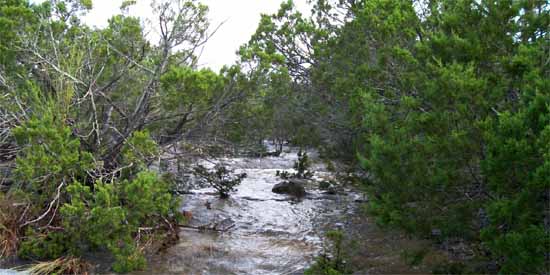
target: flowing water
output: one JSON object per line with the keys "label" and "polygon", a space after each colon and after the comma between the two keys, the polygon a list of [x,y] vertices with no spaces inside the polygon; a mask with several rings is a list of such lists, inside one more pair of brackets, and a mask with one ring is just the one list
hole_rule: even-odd
{"label": "flowing water", "polygon": [[[299,201],[286,195],[276,194],[271,191],[272,187],[281,181],[276,175],[276,171],[292,171],[292,167],[297,158],[296,151],[283,153],[278,157],[256,158],[230,158],[218,160],[239,173],[245,172],[248,176],[238,187],[229,199],[219,199],[211,188],[200,188],[183,197],[184,202],[181,209],[193,213],[188,225],[197,226],[219,223],[232,224],[231,228],[224,232],[181,230],[179,242],[153,258],[148,270],[140,274],[160,273],[171,274],[300,274],[323,249],[322,236],[326,230],[335,229],[344,225],[345,216],[353,212],[358,205],[355,201],[362,197],[348,189],[335,195],[324,194],[314,182],[306,186],[307,196]],[[313,168],[316,179],[331,177],[322,164],[316,164]]]}
{"label": "flowing water", "polygon": [[[299,200],[286,195],[276,194],[271,191],[273,186],[282,181],[276,174],[276,170],[293,172],[292,166],[297,159],[297,151],[289,149],[278,157],[254,158],[224,158],[201,164],[212,167],[220,162],[232,169],[237,173],[248,173],[246,177],[229,199],[220,199],[212,188],[197,188],[188,195],[184,195],[182,209],[192,213],[192,217],[187,224],[192,227],[220,223],[232,227],[222,232],[193,230],[188,228],[181,228],[179,242],[151,258],[147,270],[133,274],[301,274],[323,250],[323,236],[326,231],[346,226],[346,218],[357,209],[362,196],[346,188],[334,195],[326,194],[319,189],[318,182],[323,179],[333,178],[331,173],[327,172],[323,164],[315,163],[311,169],[315,172],[314,181],[305,187],[307,192],[306,197]],[[12,271],[0,269],[0,274],[23,274]],[[316,160],[315,152],[310,152],[310,159]]]}

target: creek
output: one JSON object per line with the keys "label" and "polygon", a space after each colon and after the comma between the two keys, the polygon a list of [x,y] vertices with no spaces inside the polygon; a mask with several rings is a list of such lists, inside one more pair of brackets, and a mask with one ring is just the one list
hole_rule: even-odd
{"label": "creek", "polygon": [[350,189],[344,189],[336,194],[330,195],[319,189],[318,182],[332,176],[318,160],[315,152],[310,152],[310,157],[314,163],[311,170],[315,171],[314,181],[306,186],[307,195],[299,200],[285,195],[272,193],[272,187],[283,180],[276,176],[276,170],[293,172],[293,165],[297,158],[297,149],[288,149],[279,156],[260,158],[221,158],[205,164],[212,166],[219,161],[237,173],[244,173],[248,175],[228,199],[220,199],[212,188],[198,188],[183,197],[182,209],[193,214],[187,224],[192,227],[220,223],[225,223],[230,228],[223,232],[188,230],[182,229],[178,243],[152,258],[147,270],[136,274],[162,273],[167,274],[299,274],[312,263],[314,259],[324,248],[323,236],[326,231],[345,227],[346,217],[353,213],[359,205],[356,201],[361,200],[362,196]]}

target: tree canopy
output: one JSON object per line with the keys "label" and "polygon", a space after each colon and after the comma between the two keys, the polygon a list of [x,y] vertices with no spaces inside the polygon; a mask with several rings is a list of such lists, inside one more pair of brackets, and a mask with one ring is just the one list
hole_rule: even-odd
{"label": "tree canopy", "polygon": [[113,270],[127,272],[145,267],[144,248],[154,240],[174,241],[177,237],[177,227],[182,221],[175,183],[154,168],[168,152],[187,153],[189,144],[200,148],[206,142],[228,147],[250,146],[266,139],[319,149],[322,157],[341,160],[363,175],[361,185],[370,197],[368,208],[380,225],[396,228],[438,242],[465,242],[475,253],[463,272],[491,272],[484,263],[493,263],[501,273],[544,273],[549,271],[550,217],[550,4],[543,0],[310,0],[310,16],[298,11],[291,0],[284,1],[276,14],[262,16],[256,31],[238,51],[239,60],[217,72],[198,67],[198,51],[214,33],[207,18],[208,7],[195,0],[153,0],[151,8],[159,34],[153,40],[139,18],[128,15],[127,9],[136,1],[123,1],[121,13],[111,18],[105,28],[90,28],[80,20],[96,3],[89,0],[50,0],[36,5],[26,0],[0,0],[0,201],[0,255],[33,259],[78,258],[91,251],[108,250],[114,258]]}

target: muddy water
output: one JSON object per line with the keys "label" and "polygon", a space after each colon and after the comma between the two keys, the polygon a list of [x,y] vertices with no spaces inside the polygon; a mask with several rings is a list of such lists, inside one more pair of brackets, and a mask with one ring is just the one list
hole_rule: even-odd
{"label": "muddy water", "polygon": [[[220,223],[219,227],[233,226],[225,232],[204,232],[182,229],[179,243],[153,258],[149,265],[149,270],[140,274],[161,273],[184,274],[300,274],[309,265],[322,249],[323,245],[322,237],[324,231],[342,226],[345,214],[353,212],[357,206],[355,201],[361,197],[350,190],[334,195],[323,194],[315,182],[306,187],[308,194],[304,199],[296,200],[289,197],[271,192],[272,187],[281,180],[275,176],[277,170],[292,171],[293,164],[297,157],[294,150],[277,157],[259,158],[235,158],[215,160],[227,165],[239,173],[245,172],[248,176],[229,199],[219,199],[211,188],[194,189],[193,194],[184,196],[182,210],[190,211],[193,216],[189,222],[190,226],[210,225]],[[332,176],[318,163],[314,168],[317,179]],[[205,205],[210,203],[210,210]]]}

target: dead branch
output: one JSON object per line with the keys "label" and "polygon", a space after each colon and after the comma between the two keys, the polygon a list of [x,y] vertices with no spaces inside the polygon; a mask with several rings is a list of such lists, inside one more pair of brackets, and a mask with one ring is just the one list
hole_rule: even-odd
{"label": "dead branch", "polygon": [[[65,184],[65,183],[64,179],[58,187],[57,186],[57,191],[56,195],[53,200],[49,203],[49,206],[47,210],[41,215],[37,218],[33,220],[25,222],[24,224],[20,225],[20,228],[22,228],[30,224],[35,223],[43,219],[49,214],[53,207],[59,199],[60,198],[61,190]],[[55,214],[56,213],[52,214],[55,215]]]}

